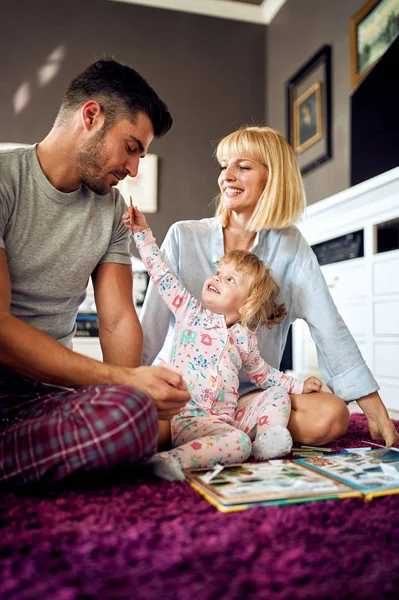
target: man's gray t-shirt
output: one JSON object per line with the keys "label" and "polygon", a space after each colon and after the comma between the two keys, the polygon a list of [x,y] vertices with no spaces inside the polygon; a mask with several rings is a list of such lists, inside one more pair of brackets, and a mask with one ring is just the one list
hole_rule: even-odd
{"label": "man's gray t-shirt", "polygon": [[119,263],[130,265],[129,239],[130,235],[122,220],[126,205],[120,193],[114,189],[106,195],[100,197],[83,184],[79,189],[70,193],[63,193],[54,188],[46,178],[39,164],[35,146],[0,152],[0,248],[5,248],[11,282],[11,313],[69,347],[76,328],[75,321],[79,306],[84,300],[89,277],[99,263]]}

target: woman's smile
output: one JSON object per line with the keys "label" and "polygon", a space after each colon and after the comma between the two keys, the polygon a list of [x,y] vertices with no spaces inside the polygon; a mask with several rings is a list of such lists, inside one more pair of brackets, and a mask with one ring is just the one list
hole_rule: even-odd
{"label": "woman's smile", "polygon": [[238,157],[227,154],[221,158],[220,163],[221,171],[218,180],[219,187],[221,191],[225,208],[231,210],[240,212],[254,209],[266,185],[268,172],[266,166],[252,159],[245,157]]}

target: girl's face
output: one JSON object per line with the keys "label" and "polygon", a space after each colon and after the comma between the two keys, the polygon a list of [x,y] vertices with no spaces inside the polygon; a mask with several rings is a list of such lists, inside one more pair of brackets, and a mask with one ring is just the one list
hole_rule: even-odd
{"label": "girl's face", "polygon": [[230,264],[222,264],[218,268],[215,274],[205,281],[202,292],[202,299],[207,309],[215,313],[224,315],[228,326],[232,325],[240,320],[240,309],[248,298],[251,279],[249,275],[237,272]]}
{"label": "girl's face", "polygon": [[222,156],[220,163],[221,170],[218,181],[224,208],[239,213],[247,213],[251,215],[266,185],[268,174],[268,170],[266,166],[250,158],[233,156],[227,153]]}

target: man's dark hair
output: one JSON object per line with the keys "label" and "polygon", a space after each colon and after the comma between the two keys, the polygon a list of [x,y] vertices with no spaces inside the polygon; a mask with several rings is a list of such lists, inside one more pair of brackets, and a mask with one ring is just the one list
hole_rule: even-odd
{"label": "man's dark hair", "polygon": [[104,128],[109,129],[119,118],[126,118],[133,121],[139,112],[145,112],[152,123],[155,137],[160,137],[167,133],[171,126],[173,121],[166,105],[141,75],[135,70],[112,59],[104,58],[90,65],[74,78],[69,84],[64,94],[62,104],[57,119],[58,124],[65,122],[72,112],[89,100],[96,100],[100,105],[105,117]]}

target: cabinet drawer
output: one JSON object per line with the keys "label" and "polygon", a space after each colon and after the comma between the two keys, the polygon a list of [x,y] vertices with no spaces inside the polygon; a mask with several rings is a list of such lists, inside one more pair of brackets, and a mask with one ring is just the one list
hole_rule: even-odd
{"label": "cabinet drawer", "polygon": [[331,293],[335,300],[342,298],[348,299],[348,298],[361,296],[366,294],[367,290],[366,265],[363,260],[359,263],[359,258],[353,262],[347,263],[340,263],[329,265],[322,267],[322,271]]}
{"label": "cabinet drawer", "polygon": [[351,333],[355,338],[359,336],[361,337],[366,336],[369,325],[367,317],[367,308],[365,302],[347,303],[342,304],[337,301],[337,307],[344,321]]}
{"label": "cabinet drawer", "polygon": [[375,343],[373,347],[373,371],[376,376],[389,377],[398,377],[399,359],[399,339],[398,342],[383,342]]}
{"label": "cabinet drawer", "polygon": [[380,389],[379,393],[386,407],[389,409],[399,411],[399,379],[397,384],[392,384],[383,382],[379,382],[380,384]]}
{"label": "cabinet drawer", "polygon": [[374,302],[373,306],[374,322],[374,335],[384,335],[388,336],[399,335],[399,300],[392,300],[394,301]]}
{"label": "cabinet drawer", "polygon": [[399,293],[399,252],[396,258],[389,258],[383,261],[376,261],[373,265],[373,293],[376,295],[380,294]]}

